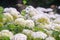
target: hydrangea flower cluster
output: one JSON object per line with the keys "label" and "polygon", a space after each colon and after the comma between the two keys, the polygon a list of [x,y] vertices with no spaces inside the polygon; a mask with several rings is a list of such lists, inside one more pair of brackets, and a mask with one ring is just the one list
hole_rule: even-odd
{"label": "hydrangea flower cluster", "polygon": [[[60,40],[60,14],[53,14],[55,13],[51,10],[53,9],[48,8],[50,9],[47,9],[39,7],[35,8],[32,6],[27,6],[23,11],[22,9],[21,13],[16,10],[16,9],[11,7],[9,8],[5,8],[2,14],[0,15],[4,15],[0,17],[0,40]],[[48,13],[44,13],[48,11],[49,11],[51,12]]]}

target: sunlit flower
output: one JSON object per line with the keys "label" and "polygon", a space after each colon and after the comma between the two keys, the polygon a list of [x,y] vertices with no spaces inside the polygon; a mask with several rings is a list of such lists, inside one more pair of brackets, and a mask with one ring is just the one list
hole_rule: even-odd
{"label": "sunlit flower", "polygon": [[50,36],[45,39],[46,40],[54,40],[56,39]]}
{"label": "sunlit flower", "polygon": [[45,30],[49,37],[50,36],[51,36],[53,32],[54,31],[50,30],[45,29]]}
{"label": "sunlit flower", "polygon": [[18,15],[21,14],[17,11],[11,11],[10,13],[14,18],[18,18]]}
{"label": "sunlit flower", "polygon": [[45,23],[48,24],[50,23],[50,19],[49,18],[45,16],[42,16],[40,17],[36,20],[37,22],[45,24]]}
{"label": "sunlit flower", "polygon": [[44,39],[48,36],[44,33],[39,31],[38,32],[34,32],[30,35],[34,38],[39,38]]}
{"label": "sunlit flower", "polygon": [[10,40],[13,36],[13,33],[8,30],[2,30],[1,32],[1,36],[5,36],[10,37]]}
{"label": "sunlit flower", "polygon": [[22,18],[18,18],[15,20],[15,24],[22,25],[20,26],[25,26],[26,24],[24,19]]}
{"label": "sunlit flower", "polygon": [[23,34],[19,33],[20,34],[17,34],[14,36],[13,37],[11,40],[27,40],[27,36]]}
{"label": "sunlit flower", "polygon": [[60,24],[60,18],[56,18],[54,21],[54,23]]}
{"label": "sunlit flower", "polygon": [[17,18],[23,18],[23,16],[22,15],[18,15]]}
{"label": "sunlit flower", "polygon": [[55,25],[54,27],[53,23],[46,25],[43,27],[49,30],[53,29],[54,30]]}
{"label": "sunlit flower", "polygon": [[37,7],[36,9],[41,13],[43,13],[47,11],[48,10],[42,7]]}
{"label": "sunlit flower", "polygon": [[53,30],[59,31],[60,29],[60,25],[58,24],[57,25],[56,24],[54,28],[56,29]]}
{"label": "sunlit flower", "polygon": [[25,11],[26,9],[26,13],[27,13],[31,16],[33,16],[39,14],[39,13],[33,6],[30,6],[26,7]]}
{"label": "sunlit flower", "polygon": [[28,29],[24,29],[23,32],[24,33],[28,35],[32,33],[33,31]]}
{"label": "sunlit flower", "polygon": [[8,13],[4,13],[4,16],[7,18],[4,18],[8,20],[6,21],[13,21],[13,16]]}
{"label": "sunlit flower", "polygon": [[10,13],[12,11],[18,11],[14,8],[10,7],[11,8],[6,8],[5,7],[4,12],[6,12]]}
{"label": "sunlit flower", "polygon": [[47,12],[52,12],[53,10],[54,9],[48,8],[47,7]]}
{"label": "sunlit flower", "polygon": [[4,11],[4,12],[8,12],[9,14],[9,8],[5,8]]}
{"label": "sunlit flower", "polygon": [[58,6],[58,9],[60,9],[60,6]]}
{"label": "sunlit flower", "polygon": [[29,28],[33,28],[35,26],[33,20],[26,20],[26,26]]}

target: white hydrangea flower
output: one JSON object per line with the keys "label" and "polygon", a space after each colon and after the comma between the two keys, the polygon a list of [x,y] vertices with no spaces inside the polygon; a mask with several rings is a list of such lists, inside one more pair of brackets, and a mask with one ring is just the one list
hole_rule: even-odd
{"label": "white hydrangea flower", "polygon": [[49,36],[51,36],[53,32],[54,31],[50,30],[44,29],[48,35]]}
{"label": "white hydrangea flower", "polygon": [[59,36],[60,38],[60,35]]}
{"label": "white hydrangea flower", "polygon": [[22,25],[20,26],[25,26],[26,24],[25,20],[22,18],[18,18],[15,20],[15,24]]}
{"label": "white hydrangea flower", "polygon": [[33,20],[26,20],[25,23],[26,21],[26,26],[29,28],[33,28],[35,26]]}
{"label": "white hydrangea flower", "polygon": [[17,11],[11,11],[10,13],[14,18],[18,18],[18,14],[19,15],[21,14]]}
{"label": "white hydrangea flower", "polygon": [[50,21],[49,17],[48,17],[44,15],[45,16],[40,16],[36,21],[40,23],[44,23],[49,24],[50,22]]}
{"label": "white hydrangea flower", "polygon": [[30,35],[34,38],[39,38],[44,39],[48,36],[44,33],[39,31],[38,32],[34,32]]}
{"label": "white hydrangea flower", "polygon": [[58,19],[57,17],[54,21],[54,23],[60,24],[60,16]]}
{"label": "white hydrangea flower", "polygon": [[25,10],[27,14],[28,13],[30,13],[28,12],[34,9],[34,7],[32,6],[28,6],[28,8],[27,6]]}
{"label": "white hydrangea flower", "polygon": [[55,14],[56,18],[59,18],[60,16],[59,14]]}
{"label": "white hydrangea flower", "polygon": [[50,36],[45,39],[46,40],[55,40],[55,38]]}
{"label": "white hydrangea flower", "polygon": [[10,11],[17,11],[16,8],[14,8],[10,7],[10,9],[9,7]]}
{"label": "white hydrangea flower", "polygon": [[58,6],[58,9],[60,9],[60,6]]}
{"label": "white hydrangea flower", "polygon": [[43,14],[48,17],[50,16],[50,15],[46,13]]}
{"label": "white hydrangea flower", "polygon": [[54,31],[55,25],[54,27],[53,23],[51,23],[49,24],[44,26],[44,28],[45,28],[49,30],[53,29]]}
{"label": "white hydrangea flower", "polygon": [[49,12],[49,14],[54,15],[54,12]]}
{"label": "white hydrangea flower", "polygon": [[6,12],[10,13],[12,11],[18,11],[14,8],[10,7],[11,8],[6,8],[5,7],[4,12]]}
{"label": "white hydrangea flower", "polygon": [[4,12],[8,12],[9,13],[13,16],[15,17],[13,18],[17,18],[20,13],[14,8],[10,7],[11,8],[5,8]]}
{"label": "white hydrangea flower", "polygon": [[53,30],[59,31],[60,29],[60,25],[58,24],[56,24],[54,28],[56,29]]}
{"label": "white hydrangea flower", "polygon": [[28,13],[31,17],[32,16],[39,14],[39,13],[34,7],[30,6],[28,6],[28,8],[27,6],[25,10],[27,14]]}
{"label": "white hydrangea flower", "polygon": [[42,7],[37,7],[36,9],[40,12],[42,13],[48,11],[44,8]]}
{"label": "white hydrangea flower", "polygon": [[36,16],[37,15],[36,12],[32,11],[30,11],[29,14],[31,16]]}
{"label": "white hydrangea flower", "polygon": [[5,12],[9,12],[9,8],[5,8],[4,11]]}
{"label": "white hydrangea flower", "polygon": [[33,31],[28,29],[24,29],[22,32],[28,35],[32,33]]}
{"label": "white hydrangea flower", "polygon": [[53,10],[54,9],[48,8],[47,7],[47,12],[52,12]]}
{"label": "white hydrangea flower", "polygon": [[8,13],[3,13],[6,18],[7,19],[11,21],[13,21],[14,20],[12,15],[11,15]]}
{"label": "white hydrangea flower", "polygon": [[48,17],[52,19],[56,19],[56,17],[54,13],[52,12],[50,12]]}
{"label": "white hydrangea flower", "polygon": [[27,36],[23,34],[19,33],[20,34],[17,34],[14,36],[13,37],[11,40],[27,40]]}
{"label": "white hydrangea flower", "polygon": [[13,36],[13,33],[8,30],[2,30],[1,32],[1,36],[5,36],[10,37],[10,40]]}
{"label": "white hydrangea flower", "polygon": [[46,16],[42,14],[38,14],[32,17],[33,20],[38,20],[36,19],[43,17],[41,16]]}
{"label": "white hydrangea flower", "polygon": [[23,18],[23,16],[21,15],[16,16],[19,18]]}

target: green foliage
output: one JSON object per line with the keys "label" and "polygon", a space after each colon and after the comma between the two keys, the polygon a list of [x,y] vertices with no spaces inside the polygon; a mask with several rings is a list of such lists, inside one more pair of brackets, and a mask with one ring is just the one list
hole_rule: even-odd
{"label": "green foliage", "polygon": [[14,34],[22,32],[22,31],[24,28],[24,27],[17,25],[10,23],[12,24],[8,24],[6,28],[14,33]]}
{"label": "green foliage", "polygon": [[34,32],[39,31],[45,32],[46,31],[42,28],[36,27],[34,27],[33,31],[36,31]]}
{"label": "green foliage", "polygon": [[17,27],[16,25],[16,29],[14,31],[17,33],[21,33],[23,31],[24,27],[18,25]]}
{"label": "green foliage", "polygon": [[0,22],[3,22],[3,16],[4,18],[3,14],[0,14]]}
{"label": "green foliage", "polygon": [[3,7],[0,6],[0,14],[3,13],[3,9],[4,11]]}
{"label": "green foliage", "polygon": [[60,40],[60,36],[59,38],[60,32],[56,31],[53,31],[52,35],[56,40]]}
{"label": "green foliage", "polygon": [[3,22],[2,24],[3,20],[3,16],[4,18],[3,13],[3,7],[0,6],[0,27],[3,26]]}
{"label": "green foliage", "polygon": [[25,10],[22,10],[21,13],[22,16],[25,16],[26,13]]}
{"label": "green foliage", "polygon": [[27,0],[23,0],[23,4],[26,4],[27,2]]}
{"label": "green foliage", "polygon": [[1,36],[0,39],[1,40],[10,40],[10,38],[5,36]]}

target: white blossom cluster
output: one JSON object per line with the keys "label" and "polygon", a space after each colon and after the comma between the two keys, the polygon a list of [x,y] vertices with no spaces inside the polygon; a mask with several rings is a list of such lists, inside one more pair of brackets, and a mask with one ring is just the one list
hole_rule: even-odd
{"label": "white blossom cluster", "polygon": [[[7,23],[7,25],[10,23],[14,24],[14,27],[16,26],[17,29],[17,25],[21,27],[22,26],[23,27],[22,32],[19,32],[17,31],[20,29],[15,30],[16,29],[13,29],[13,24],[12,27],[11,25],[12,29],[18,32],[19,33],[14,34],[13,31],[9,30],[10,29],[6,30],[1,30],[0,33],[0,38],[2,36],[6,36],[10,38],[10,40],[33,40],[31,39],[35,40],[39,39],[37,40],[57,40],[56,36],[55,35],[58,35],[60,38],[60,33],[59,34],[59,36],[57,32],[59,32],[60,32],[60,18],[60,14],[53,14],[55,13],[51,10],[54,10],[49,8],[47,9],[40,7],[35,8],[32,6],[28,6],[23,10],[25,11],[25,15],[23,17],[22,13],[18,12],[15,8],[9,7],[11,8],[5,8],[4,11],[3,15],[4,15],[2,24],[0,24],[1,25],[6,26]],[[49,12],[50,13],[45,13],[45,12]],[[54,34],[55,31],[56,34]],[[54,35],[52,35],[53,33]],[[10,26],[8,26],[8,27],[9,27]],[[59,40],[60,40],[60,39],[59,38]]]}
{"label": "white blossom cluster", "polygon": [[6,36],[10,38],[10,39],[14,36],[13,33],[8,30],[2,30],[0,33],[0,38],[2,36]]}

